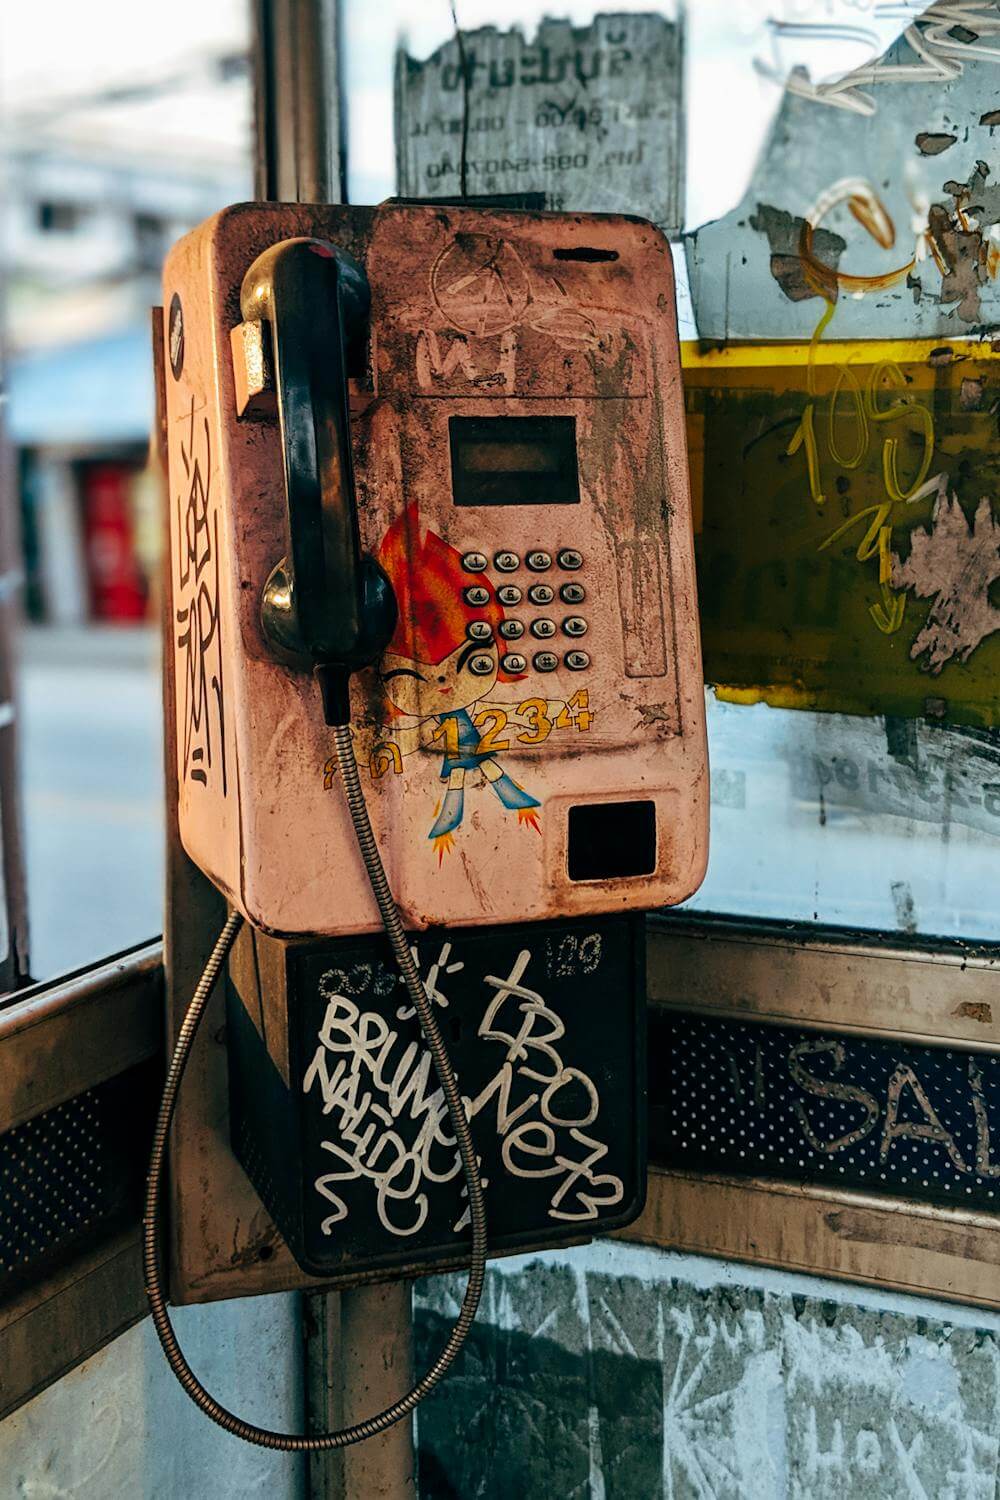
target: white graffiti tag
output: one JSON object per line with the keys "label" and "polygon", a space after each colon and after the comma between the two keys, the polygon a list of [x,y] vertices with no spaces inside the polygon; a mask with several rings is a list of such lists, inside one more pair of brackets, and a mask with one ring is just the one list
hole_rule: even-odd
{"label": "white graffiti tag", "polygon": [[[349,1214],[343,1185],[365,1179],[373,1183],[378,1221],[388,1233],[402,1238],[419,1232],[429,1215],[428,1186],[456,1179],[461,1169],[443,1095],[432,1074],[431,1056],[419,1042],[405,1040],[378,1011],[363,1010],[349,995],[322,985],[327,1005],[315,1053],[303,1080],[303,1092],[317,1091],[335,1130],[320,1145],[334,1160],[333,1167],[316,1178],[314,1188],[333,1208],[320,1225],[326,1235]],[[566,1066],[557,1047],[565,1035],[565,1024],[539,993],[522,983],[532,955],[524,948],[505,979],[487,975],[483,983],[494,991],[477,1032],[483,1043],[503,1046],[504,1054],[496,1073],[474,1099],[462,1096],[470,1121],[495,1105],[495,1129],[502,1142],[501,1159],[507,1173],[520,1179],[551,1180],[550,1218],[586,1222],[621,1201],[625,1190],[619,1176],[595,1171],[609,1149],[589,1133],[599,1114],[600,1100],[594,1083],[582,1070]],[[440,1006],[449,1003],[439,989],[439,979],[464,967],[451,962],[447,943],[424,981],[429,996]],[[407,1007],[396,1010],[396,1019],[407,1019],[413,1012]],[[457,1232],[468,1222],[468,1209],[452,1228]]]}

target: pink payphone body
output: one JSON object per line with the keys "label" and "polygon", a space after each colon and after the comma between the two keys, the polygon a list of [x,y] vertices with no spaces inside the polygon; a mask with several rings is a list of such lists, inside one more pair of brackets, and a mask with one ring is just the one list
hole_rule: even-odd
{"label": "pink payphone body", "polygon": [[684,424],[669,244],[639,219],[387,204],[377,209],[252,205],[228,209],[178,243],[165,267],[167,394],[180,832],[187,851],[255,926],[283,936],[366,933],[380,924],[348,815],[303,640],[328,642],[374,591],[396,602],[381,656],[351,678],[349,712],[374,832],[406,926],[496,924],[678,903],[699,886],[707,856],[708,779]]}

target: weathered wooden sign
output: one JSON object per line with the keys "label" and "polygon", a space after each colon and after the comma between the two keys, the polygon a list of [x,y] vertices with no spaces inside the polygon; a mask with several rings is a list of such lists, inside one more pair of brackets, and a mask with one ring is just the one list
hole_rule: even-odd
{"label": "weathered wooden sign", "polygon": [[400,49],[397,53],[395,107],[398,192],[409,198],[542,194],[549,209],[637,214],[649,218],[670,234],[682,229],[684,194],[683,23],[653,14],[598,16],[590,27],[578,28],[563,20],[544,19],[530,44],[519,29],[481,28],[449,41],[423,62]]}
{"label": "weathered wooden sign", "polygon": [[[423,1267],[464,1258],[470,1233],[463,1177],[443,1095],[385,938],[342,939],[287,950],[287,1007],[274,1036],[274,1014],[265,1016],[268,959],[258,943],[258,960],[231,974],[227,1023],[234,1149],[303,1269],[329,1278],[379,1267]],[[619,917],[419,934],[413,948],[449,1048],[481,1161],[492,1250],[525,1249],[586,1238],[632,1219],[645,1197],[644,920]],[[260,1011],[256,997],[257,973],[264,972]]]}

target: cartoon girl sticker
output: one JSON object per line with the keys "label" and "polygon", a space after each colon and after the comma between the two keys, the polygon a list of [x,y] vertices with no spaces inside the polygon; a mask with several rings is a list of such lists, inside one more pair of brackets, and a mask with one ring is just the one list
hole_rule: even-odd
{"label": "cartoon girl sticker", "polygon": [[[463,819],[467,773],[477,770],[506,810],[516,810],[519,823],[528,823],[538,831],[538,802],[503,769],[470,711],[489,697],[498,682],[518,680],[500,668],[497,629],[505,614],[487,577],[465,570],[460,554],[431,530],[421,534],[415,505],[410,507],[385,535],[377,556],[394,586],[399,610],[397,628],[377,670],[393,715],[389,742],[375,746],[373,765],[384,750],[392,761],[425,743],[442,746],[441,780],[446,786],[428,835],[441,863]],[[483,606],[470,605],[465,594],[470,587],[482,588],[489,597]],[[487,639],[475,639],[475,622]]]}

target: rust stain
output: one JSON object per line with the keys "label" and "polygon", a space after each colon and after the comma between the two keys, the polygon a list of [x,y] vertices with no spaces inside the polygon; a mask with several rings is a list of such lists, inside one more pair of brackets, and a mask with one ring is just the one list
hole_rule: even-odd
{"label": "rust stain", "polygon": [[993,1019],[991,1006],[984,1002],[973,1002],[967,1001],[959,1004],[951,1013],[954,1017],[972,1020],[985,1025],[991,1025]]}
{"label": "rust stain", "polygon": [[826,1225],[839,1239],[860,1244],[921,1249],[962,1259],[975,1259],[977,1255],[977,1238],[980,1232],[976,1227],[955,1225],[944,1220],[889,1211],[877,1220],[870,1209],[860,1210],[842,1208],[828,1211],[822,1216]]}

